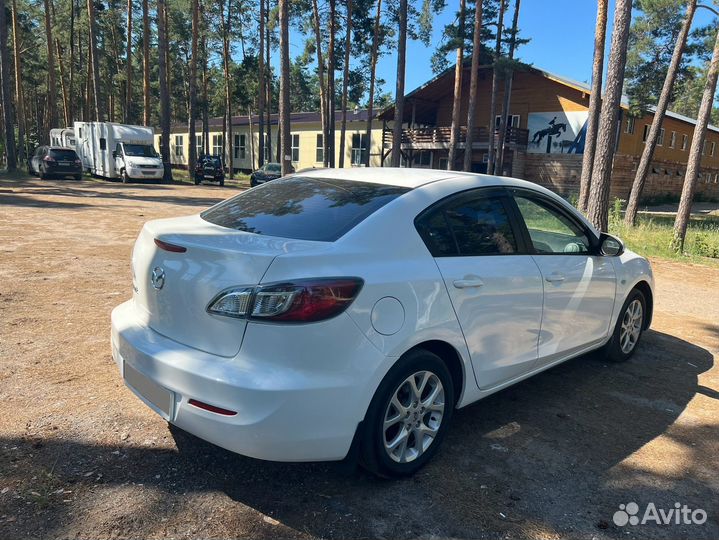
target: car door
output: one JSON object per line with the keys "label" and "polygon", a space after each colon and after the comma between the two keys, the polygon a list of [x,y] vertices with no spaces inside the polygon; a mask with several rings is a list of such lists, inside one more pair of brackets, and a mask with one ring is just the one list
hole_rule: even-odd
{"label": "car door", "polygon": [[503,190],[477,189],[454,196],[423,212],[416,220],[417,229],[434,257],[443,279],[470,353],[477,383],[481,389],[491,388],[518,377],[532,369],[537,360],[537,345],[541,322],[543,294],[541,274],[531,256],[526,253],[522,238],[510,218],[511,209],[508,197]]}
{"label": "car door", "polygon": [[544,288],[544,304],[539,346],[539,366],[579,352],[601,342],[607,335],[614,302],[616,283],[614,267],[610,259],[602,256],[598,252],[594,235],[576,216],[548,197],[530,190],[513,190],[513,198],[523,227],[523,233],[542,275]]}

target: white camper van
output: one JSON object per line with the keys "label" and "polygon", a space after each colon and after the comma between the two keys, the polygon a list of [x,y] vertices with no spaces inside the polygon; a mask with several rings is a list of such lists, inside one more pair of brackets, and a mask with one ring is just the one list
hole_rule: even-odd
{"label": "white camper van", "polygon": [[74,130],[71,126],[67,128],[54,128],[50,130],[50,145],[53,146],[76,149],[76,139]]}
{"label": "white camper van", "polygon": [[152,127],[125,125],[106,122],[74,122],[74,131],[77,142],[76,149],[85,170],[95,175],[107,178],[120,178],[125,182],[134,179],[162,179],[164,170],[162,161],[154,147],[154,131]]}

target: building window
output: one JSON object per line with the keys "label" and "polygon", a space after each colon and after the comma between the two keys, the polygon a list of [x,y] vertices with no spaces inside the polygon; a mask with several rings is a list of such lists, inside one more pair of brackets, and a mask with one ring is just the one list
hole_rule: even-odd
{"label": "building window", "polygon": [[625,128],[625,133],[630,134],[634,134],[635,128],[635,118],[631,116],[627,116],[627,122]]}
{"label": "building window", "polygon": [[707,146],[707,142],[708,141],[704,140],[701,153],[702,155],[706,155]]}
{"label": "building window", "polygon": [[715,150],[715,142],[711,142],[710,149],[710,156],[714,156]]}
{"label": "building window", "polygon": [[264,136],[264,160],[267,164],[271,162],[270,148],[269,147],[270,139],[269,135],[265,133]]}
{"label": "building window", "polygon": [[[520,122],[521,118],[520,115],[508,115],[508,127],[519,128],[520,126]],[[502,115],[497,115],[495,118],[495,131],[500,129]]]}
{"label": "building window", "polygon": [[300,139],[299,134],[291,134],[291,158],[292,162],[299,162],[300,153],[299,149]]}
{"label": "building window", "polygon": [[183,155],[183,136],[181,135],[176,135],[175,137],[174,146],[174,150],[175,156],[180,157],[184,156]]}
{"label": "building window", "polygon": [[688,140],[688,136],[685,134],[683,134],[682,137],[682,144],[681,149],[682,151],[686,151],[687,150]]}
{"label": "building window", "polygon": [[650,127],[650,125],[646,124],[645,123],[642,137],[642,141],[645,142],[647,140]]}
{"label": "building window", "polygon": [[366,133],[354,133],[352,136],[351,161],[351,165],[362,165],[364,162],[364,158],[367,151],[367,138]]}
{"label": "building window", "polygon": [[660,128],[659,136],[657,141],[657,145],[659,146],[663,146],[665,131],[665,129],[664,128]]}
{"label": "building window", "polygon": [[676,133],[675,131],[671,131],[670,136],[669,148],[675,148],[676,144]]}
{"label": "building window", "polygon": [[324,151],[323,138],[323,134],[316,134],[316,163],[324,163]]}
{"label": "building window", "polygon": [[413,166],[422,167],[427,167],[427,168],[431,167],[432,159],[432,151],[421,151],[413,155]]}
{"label": "building window", "polygon": [[202,135],[195,135],[195,148],[196,154],[198,157],[202,155],[204,151],[203,146]]}
{"label": "building window", "polygon": [[234,158],[244,160],[246,156],[246,138],[245,134],[234,134]]}
{"label": "building window", "polygon": [[217,156],[221,156],[223,152],[222,146],[223,146],[223,134],[216,134],[212,136],[212,149],[213,155]]}

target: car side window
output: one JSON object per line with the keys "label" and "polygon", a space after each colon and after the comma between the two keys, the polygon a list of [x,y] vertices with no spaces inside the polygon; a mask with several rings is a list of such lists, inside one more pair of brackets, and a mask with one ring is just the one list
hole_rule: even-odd
{"label": "car side window", "polygon": [[590,250],[590,242],[584,230],[560,211],[544,201],[520,195],[515,195],[516,203],[528,230],[531,241],[535,251],[539,254],[587,254]]}
{"label": "car side window", "polygon": [[462,197],[461,199],[452,201],[420,217],[417,223],[417,229],[433,256],[471,256],[512,254],[518,251],[517,241],[504,204],[500,197]]}

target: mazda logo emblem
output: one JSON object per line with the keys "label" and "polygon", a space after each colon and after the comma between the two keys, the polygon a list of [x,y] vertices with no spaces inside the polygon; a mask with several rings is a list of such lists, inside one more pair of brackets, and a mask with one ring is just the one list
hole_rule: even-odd
{"label": "mazda logo emblem", "polygon": [[165,281],[165,270],[161,267],[155,267],[152,271],[151,278],[151,282],[153,289],[159,290],[163,288]]}

